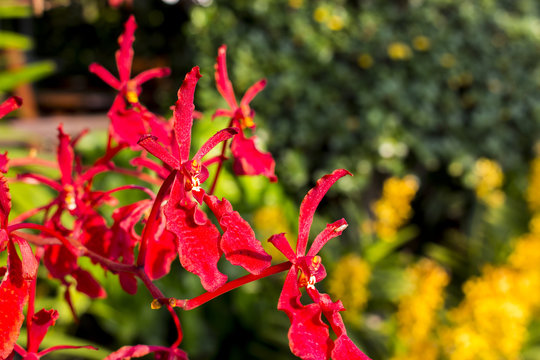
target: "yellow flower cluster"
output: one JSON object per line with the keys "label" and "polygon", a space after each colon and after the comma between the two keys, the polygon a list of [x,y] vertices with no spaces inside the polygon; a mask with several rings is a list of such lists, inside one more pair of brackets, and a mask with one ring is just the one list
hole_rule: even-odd
{"label": "yellow flower cluster", "polygon": [[374,61],[373,57],[369,54],[365,53],[358,55],[357,62],[358,66],[364,69],[368,69],[369,68],[373,65]]}
{"label": "yellow flower cluster", "polygon": [[529,185],[527,191],[527,200],[531,211],[535,212],[540,211],[540,157],[538,157],[532,161],[530,170],[529,179]]}
{"label": "yellow flower cluster", "polygon": [[413,175],[408,175],[401,179],[394,177],[387,179],[383,185],[382,197],[372,204],[372,210],[376,219],[373,225],[376,233],[381,239],[391,241],[394,237],[398,229],[408,221],[412,215],[412,209],[410,204],[416,193],[419,187],[418,180]]}
{"label": "yellow flower cluster", "polygon": [[407,280],[411,286],[410,291],[401,297],[397,313],[398,329],[398,340],[401,345],[393,359],[426,360],[437,359],[439,351],[438,343],[434,333],[437,323],[437,311],[444,306],[444,289],[449,281],[449,277],[445,270],[434,261],[427,259],[423,259],[406,270]]}
{"label": "yellow flower cluster", "polygon": [[336,267],[329,280],[329,292],[342,301],[347,311],[343,313],[347,319],[354,324],[359,324],[361,319],[361,315],[366,305],[369,294],[367,287],[370,278],[371,272],[369,264],[355,254],[350,254],[343,257],[337,262]]}
{"label": "yellow flower cluster", "polygon": [[416,36],[413,40],[413,47],[418,51],[426,51],[430,49],[431,43],[429,38],[425,36]]}
{"label": "yellow flower cluster", "polygon": [[449,319],[454,323],[443,331],[442,340],[445,345],[445,350],[450,360],[467,360],[480,359],[491,360],[506,359],[510,360],[519,358],[519,354],[527,336],[527,327],[531,317],[532,305],[530,294],[536,292],[538,283],[532,284],[523,272],[509,265],[496,267],[488,266],[484,268],[480,277],[467,281],[463,288],[466,297],[458,307],[449,312]]}
{"label": "yellow flower cluster", "polygon": [[[480,359],[484,360],[519,359],[521,350],[528,336],[528,326],[533,317],[540,309],[540,266],[540,214],[536,213],[530,221],[530,232],[517,239],[506,264],[499,266],[486,266],[482,271],[481,276],[466,282],[463,287],[465,297],[460,305],[449,312],[449,320],[453,323],[442,331],[442,338],[445,352],[450,360],[467,360]],[[484,178],[490,178],[484,182],[484,192],[488,193],[502,184],[503,178],[501,168],[490,160],[484,160],[482,165]],[[532,187],[540,183],[540,165],[536,160],[532,163],[528,196],[529,203],[532,210],[539,210],[540,201],[532,200]]]}
{"label": "yellow flower cluster", "polygon": [[505,194],[500,189],[504,180],[504,174],[499,164],[492,160],[485,158],[481,158],[476,161],[473,171],[475,191],[478,198],[487,205],[494,208],[501,206],[504,202],[505,198]]}
{"label": "yellow flower cluster", "polygon": [[338,11],[338,9],[333,9],[326,5],[321,5],[314,10],[313,17],[315,21],[325,24],[330,30],[334,31],[338,31],[344,28],[345,24],[345,15],[343,11]]}
{"label": "yellow flower cluster", "polygon": [[540,288],[540,267],[537,265],[540,264],[540,232],[538,226],[538,218],[536,215],[530,223],[536,223],[536,226],[531,224],[532,231],[528,234],[522,236],[516,241],[514,250],[509,258],[509,265],[514,269],[520,272],[521,276],[520,283],[525,289],[525,293],[519,294],[524,302],[528,302],[528,307],[533,308],[540,308],[540,292],[536,291]]}
{"label": "yellow flower cluster", "polygon": [[393,60],[406,60],[412,57],[412,51],[410,47],[406,44],[402,42],[393,42],[388,45],[387,50],[388,56]]}

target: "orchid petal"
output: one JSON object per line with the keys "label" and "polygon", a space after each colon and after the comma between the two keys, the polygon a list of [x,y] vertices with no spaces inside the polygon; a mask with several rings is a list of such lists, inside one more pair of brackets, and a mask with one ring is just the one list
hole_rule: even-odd
{"label": "orchid petal", "polygon": [[155,280],[164,276],[170,272],[170,268],[173,261],[176,258],[178,246],[177,239],[173,233],[163,228],[163,229],[154,236],[148,239],[145,266],[145,271],[151,280]]}
{"label": "orchid petal", "polygon": [[79,185],[79,184],[82,185],[87,182],[91,182],[94,177],[99,174],[103,172],[109,171],[111,167],[110,164],[97,164],[99,165],[94,165],[92,166],[87,170],[83,173],[78,176],[75,183]]}
{"label": "orchid petal", "polygon": [[78,267],[77,262],[77,256],[70,251],[63,245],[46,245],[44,253],[44,264],[51,276],[58,279],[62,279],[66,276],[70,274]]}
{"label": "orchid petal", "polygon": [[169,76],[171,72],[170,68],[164,67],[162,68],[155,68],[144,71],[139,74],[133,78],[133,81],[138,85],[140,85],[150,80],[155,78],[159,78]]}
{"label": "orchid petal", "polygon": [[119,281],[122,288],[125,292],[131,295],[135,295],[137,293],[138,285],[136,277],[133,274],[129,273],[120,273],[119,276]]}
{"label": "orchid petal", "polygon": [[199,71],[199,67],[196,66],[187,74],[178,92],[178,100],[176,103],[174,110],[174,129],[176,136],[176,140],[178,144],[180,153],[180,159],[182,163],[189,159],[191,142],[191,133],[193,121],[193,114],[195,107],[193,103],[195,87],[201,76]]}
{"label": "orchid petal", "polygon": [[81,229],[78,240],[89,249],[105,257],[109,257],[113,240],[107,224],[104,218],[98,212],[93,209],[84,209],[85,213],[77,219],[75,221],[75,227]]}
{"label": "orchid petal", "polygon": [[188,360],[187,354],[183,351],[179,349],[173,349],[162,346],[142,345],[136,345],[132,346],[124,346],[107,356],[104,360],[124,360],[128,359],[141,357],[153,352],[161,352],[169,354],[174,356],[174,359],[183,360]]}
{"label": "orchid petal", "polygon": [[241,266],[252,274],[257,275],[270,266],[272,257],[265,252],[259,240],[256,239],[254,232],[250,226],[240,215],[237,211],[233,211],[232,206],[228,200],[222,199],[220,202],[216,196],[207,196],[204,200],[216,217],[221,227],[224,232],[221,239],[220,245],[227,259],[231,264]]}
{"label": "orchid petal", "polygon": [[127,143],[134,150],[138,150],[137,146],[137,142],[140,138],[140,137],[148,132],[144,124],[142,113],[131,108],[127,109],[123,96],[118,95],[115,100],[108,113],[108,117],[111,119],[110,128],[112,136],[120,143]]}
{"label": "orchid petal", "polygon": [[70,136],[63,131],[63,126],[61,123],[58,127],[58,135],[59,143],[57,153],[57,158],[60,169],[61,177],[61,181],[62,185],[70,184],[73,182],[72,177],[73,166],[74,156],[74,152],[70,142],[71,141]]}
{"label": "orchid petal", "polygon": [[31,282],[35,278],[37,269],[37,263],[33,255],[29,257],[32,253],[30,247],[23,239],[17,241],[21,250],[22,262],[18,255],[12,240],[8,242],[8,270],[0,284],[0,359],[4,359],[8,357],[12,351],[19,334],[24,317],[23,313],[23,309],[27,301],[28,291]]}
{"label": "orchid petal", "polygon": [[111,244],[109,252],[109,258],[112,260],[118,260],[122,257],[122,263],[128,264],[132,264],[134,260],[134,251],[136,244],[140,241],[140,237],[134,230],[136,225],[140,220],[146,210],[152,206],[152,202],[148,200],[143,200],[118,208],[112,213],[113,224],[110,229],[111,235],[114,240]]}
{"label": "orchid petal", "polygon": [[92,74],[93,73],[110,86],[116,90],[120,90],[121,86],[121,82],[115,77],[105,68],[101,65],[97,63],[93,63],[89,66],[89,70]]}
{"label": "orchid petal", "polygon": [[321,293],[323,294],[319,294],[319,303],[323,310],[323,314],[330,324],[334,332],[337,336],[332,351],[332,359],[337,360],[371,360],[368,356],[363,353],[352,341],[348,336],[341,316],[339,312],[345,310],[341,301],[333,302],[328,294]]}
{"label": "orchid petal", "polygon": [[334,347],[332,351],[332,359],[337,360],[372,360],[368,356],[363,353],[352,341],[346,334],[340,336],[336,339],[334,343]]}
{"label": "orchid petal", "polygon": [[73,277],[77,282],[76,290],[85,294],[91,298],[106,298],[106,292],[92,275],[88,271],[78,268],[70,274],[73,276]]}
{"label": "orchid petal", "polygon": [[261,79],[250,87],[248,88],[240,102],[240,106],[246,105],[250,103],[257,94],[264,89],[267,83],[266,79]]}
{"label": "orchid petal", "polygon": [[9,162],[8,153],[7,151],[2,154],[0,154],[0,173],[7,173],[7,172],[9,168]]}
{"label": "orchid petal", "polygon": [[275,182],[277,178],[274,172],[275,170],[275,162],[271,154],[262,152],[257,149],[255,143],[256,136],[247,139],[241,131],[238,135],[233,138],[231,148],[234,158],[234,162],[233,166],[234,172],[238,175],[262,175],[268,177],[270,181]]}
{"label": "orchid petal", "polygon": [[346,175],[351,175],[347,170],[339,169],[332,173],[324,176],[318,180],[316,186],[309,191],[303,200],[300,207],[299,226],[297,248],[296,255],[304,255],[306,250],[309,233],[315,211],[320,202],[329,189],[337,180]]}
{"label": "orchid petal", "polygon": [[[185,198],[182,178],[176,177],[172,186],[171,195],[165,209],[165,213],[168,230],[175,234],[178,240],[178,248],[179,258],[182,265],[186,270],[195,274],[199,277],[204,288],[208,291],[214,291],[227,281],[227,276],[221,273],[217,268],[217,264],[221,255],[221,250],[219,246],[220,233],[207,217],[204,223],[199,218],[197,224],[194,219],[197,208],[196,204],[192,204],[191,208],[182,206]],[[201,210],[199,216],[204,216]]]}
{"label": "orchid petal", "polygon": [[132,47],[134,40],[134,34],[137,26],[135,18],[132,14],[128,19],[125,24],[125,29],[123,34],[119,37],[118,41],[120,46],[119,50],[115,54],[119,74],[119,78],[122,83],[126,82],[130,79],[132,61],[134,52]]}
{"label": "orchid petal", "polygon": [[14,234],[10,234],[11,236],[11,240],[19,246],[21,256],[23,264],[22,265],[22,275],[25,280],[33,280],[36,275],[38,267],[38,263],[34,255],[30,246],[27,241],[20,237]]}
{"label": "orchid petal", "polygon": [[226,128],[221,130],[216,133],[204,143],[194,156],[192,160],[199,161],[209,152],[216,146],[221,142],[225,141],[231,138],[239,132],[239,129],[235,128]]}
{"label": "orchid petal", "polygon": [[21,98],[16,96],[12,96],[0,104],[0,118],[4,117],[7,114],[19,108],[22,104],[22,100]]}
{"label": "orchid petal", "polygon": [[138,144],[150,153],[161,160],[172,168],[175,169],[179,169],[181,165],[179,161],[168,152],[157,142],[157,138],[152,135],[145,135],[139,139]]}
{"label": "orchid petal", "polygon": [[49,327],[54,325],[59,316],[58,311],[53,309],[49,310],[43,309],[33,315],[29,332],[29,339],[27,347],[28,352],[38,353],[39,347],[49,328]]}
{"label": "orchid petal", "polygon": [[348,225],[345,219],[341,219],[331,224],[328,224],[326,228],[319,234],[317,236],[313,242],[306,256],[313,256],[317,255],[324,245],[331,239],[341,235],[343,231],[347,228]]}
{"label": "orchid petal", "polygon": [[227,160],[228,158],[224,156],[220,155],[218,155],[206,160],[202,163],[203,165],[203,166],[207,167],[215,163],[219,163],[219,162]]}
{"label": "orchid petal", "polygon": [[159,177],[164,178],[165,178],[169,175],[170,171],[158,164],[147,158],[143,157],[134,157],[130,162],[130,164],[137,167],[142,166],[147,168],[151,170],[156,173]]}
{"label": "orchid petal", "polygon": [[51,352],[60,350],[69,349],[82,349],[99,350],[93,346],[87,345],[80,346],[66,345],[57,345],[59,346],[54,346],[46,349],[38,353],[37,356],[41,358],[42,357]]}
{"label": "orchid petal", "polygon": [[234,116],[234,112],[230,110],[222,109],[217,109],[212,116],[211,120],[212,119],[213,120],[217,117],[227,117],[231,118]]}
{"label": "orchid petal", "polygon": [[321,319],[322,310],[319,304],[310,304],[305,306],[300,303],[300,298],[301,294],[298,288],[297,283],[298,271],[296,266],[293,266],[287,275],[283,289],[278,302],[278,309],[285,312],[289,318],[291,325],[288,335],[290,348],[293,354],[303,359],[318,360],[325,360],[329,359],[329,355],[332,344],[327,326]]}
{"label": "orchid petal", "polygon": [[9,192],[8,183],[7,185],[7,180],[4,176],[0,174],[0,228],[6,229],[8,225],[8,220],[9,214],[11,210],[11,196]]}
{"label": "orchid petal", "polygon": [[166,147],[170,147],[171,141],[171,132],[172,130],[168,122],[149,111],[144,112],[144,119],[150,127],[151,133],[157,137],[161,143],[163,143]]}
{"label": "orchid petal", "polygon": [[227,102],[230,108],[234,110],[234,109],[238,108],[232,85],[229,79],[227,70],[226,61],[226,45],[222,45],[218,50],[218,55],[216,60],[215,69],[215,75],[216,85],[219,92]]}
{"label": "orchid petal", "polygon": [[281,234],[276,234],[271,236],[268,240],[271,244],[275,246],[286,258],[292,262],[295,262],[296,258],[296,255],[291,246],[289,242],[286,238],[284,233],[279,233]]}
{"label": "orchid petal", "polygon": [[20,173],[22,174],[17,174],[17,179],[29,183],[40,183],[46,185],[50,187],[58,192],[62,192],[64,190],[63,186],[55,181],[44,176],[39,174],[27,173]]}

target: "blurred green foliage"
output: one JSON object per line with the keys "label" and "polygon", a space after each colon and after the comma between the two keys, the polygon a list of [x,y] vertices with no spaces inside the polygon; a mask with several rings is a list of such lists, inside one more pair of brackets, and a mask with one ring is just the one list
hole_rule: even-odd
{"label": "blurred green foliage", "polygon": [[366,197],[375,197],[382,178],[392,174],[401,175],[412,173],[418,176],[422,185],[416,202],[420,209],[413,221],[433,229],[420,234],[424,241],[434,241],[443,234],[436,228],[470,216],[471,200],[466,179],[475,160],[482,156],[497,160],[510,176],[509,184],[523,190],[524,174],[540,129],[540,109],[539,22],[540,6],[535,0],[509,1],[277,1],[255,0],[250,2],[217,0],[207,7],[192,7],[185,29],[196,60],[204,74],[198,94],[202,109],[211,109],[224,104],[213,88],[213,66],[217,47],[225,42],[228,46],[228,60],[231,79],[239,95],[258,78],[268,77],[268,87],[253,101],[261,131],[261,140],[277,159],[277,173],[288,194],[300,200],[304,193],[321,174],[338,167],[348,168],[356,176],[337,185],[344,196],[341,209],[350,201],[365,208]]}
{"label": "blurred green foliage", "polygon": [[[17,64],[17,68],[8,68],[14,64],[9,64],[6,55],[2,54],[0,57],[0,96],[5,94],[22,84],[35,82],[54,72],[55,66],[52,61],[38,61],[27,64]],[[32,49],[33,45],[32,39],[28,36],[16,32],[3,29],[6,23],[12,20],[22,18],[27,18],[31,16],[31,9],[30,5],[10,4],[7,2],[0,6],[0,20],[3,24],[0,27],[0,51],[28,51]]]}

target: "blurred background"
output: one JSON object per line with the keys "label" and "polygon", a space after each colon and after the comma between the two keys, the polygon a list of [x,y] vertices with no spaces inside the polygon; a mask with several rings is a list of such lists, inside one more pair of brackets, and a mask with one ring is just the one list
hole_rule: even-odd
{"label": "blurred background", "polygon": [[[273,233],[286,232],[295,239],[300,201],[319,177],[340,167],[355,174],[339,181],[318,208],[312,237],[328,223],[343,217],[350,223],[344,234],[327,245],[321,255],[330,276],[317,286],[345,304],[344,318],[351,338],[374,359],[540,359],[540,62],[540,3],[536,0],[399,0],[395,1],[297,0],[109,0],[2,0],[0,7],[0,94],[23,96],[25,106],[0,125],[0,145],[13,157],[37,150],[39,156],[54,158],[57,122],[61,121],[72,135],[86,126],[92,130],[78,148],[84,159],[96,159],[105,146],[108,111],[116,92],[87,70],[96,61],[117,75],[114,56],[125,19],[133,13],[137,21],[133,74],[158,66],[170,66],[171,76],[144,84],[141,102],[155,112],[169,116],[180,82],[192,67],[199,64],[203,77],[198,84],[195,105],[205,115],[195,125],[197,143],[227,124],[224,119],[209,120],[216,108],[227,106],[215,88],[213,69],[218,47],[226,43],[229,74],[238,98],[255,81],[266,77],[269,85],[252,101],[260,144],[276,158],[277,185],[262,178],[234,178],[229,167],[218,187],[217,195],[225,195],[250,223],[263,243]],[[180,313],[185,335],[182,347],[194,359],[292,359],[286,336],[289,324],[286,315],[275,310],[283,278],[278,275],[232,292],[196,310]],[[95,343],[103,352],[56,353],[49,358],[102,358],[106,352],[127,344],[165,344],[174,341],[174,331],[165,312],[149,310],[149,295],[140,290],[136,298],[121,292],[115,276],[106,277],[96,270],[110,297],[92,303],[83,295],[72,293],[81,321],[74,323],[57,282],[42,279],[42,305],[59,309],[61,316],[48,343]],[[176,266],[170,275],[158,282],[166,294],[180,298],[193,297],[202,292],[199,281]],[[53,195],[48,189],[12,184],[15,213],[40,204]],[[95,185],[110,188],[129,181],[114,174]],[[243,274],[231,268],[231,278]],[[131,152],[120,157],[128,164]]]}

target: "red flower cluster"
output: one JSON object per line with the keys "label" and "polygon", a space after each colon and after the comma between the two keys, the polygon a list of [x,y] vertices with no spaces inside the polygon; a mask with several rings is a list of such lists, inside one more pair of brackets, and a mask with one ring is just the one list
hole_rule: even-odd
{"label": "red flower cluster", "polygon": [[[141,282],[153,297],[152,308],[166,306],[176,326],[179,336],[169,347],[146,345],[124,346],[108,356],[108,360],[141,357],[153,352],[158,359],[187,359],[186,353],[179,349],[183,333],[174,307],[189,310],[241,285],[288,270],[278,305],[291,319],[289,337],[291,352],[303,359],[368,359],[348,337],[339,311],[345,310],[340,302],[333,302],[328,295],[318,291],[314,285],[327,276],[318,253],[327,241],[341,234],[347,225],[343,219],[331,224],[316,237],[306,254],[309,231],[316,207],[333,184],[348,172],[342,169],[324,176],[306,196],[300,208],[299,231],[296,251],[292,250],[283,233],[269,239],[290,261],[271,266],[271,256],[266,253],[251,227],[224,197],[220,199],[213,194],[229,142],[233,158],[233,171],[239,175],[261,175],[276,182],[273,156],[257,149],[255,136],[246,136],[245,131],[255,130],[254,111],[248,106],[254,96],[264,88],[266,81],[262,80],[250,87],[238,105],[225,65],[225,46],[219,48],[215,74],[217,88],[230,108],[217,110],[213,116],[227,116],[230,120],[228,126],[214,134],[196,151],[191,150],[191,137],[195,108],[193,102],[196,85],[201,76],[197,66],[188,73],[179,89],[172,120],[167,121],[152,113],[139,102],[141,83],[170,74],[168,69],[151,69],[131,78],[135,19],[130,17],[119,40],[120,48],[116,54],[118,79],[99,64],[92,64],[89,69],[118,91],[108,115],[110,119],[109,139],[105,154],[91,165],[83,165],[74,148],[84,133],[72,139],[59,125],[58,134],[57,162],[49,162],[35,158],[9,159],[6,154],[0,156],[0,170],[5,173],[8,169],[31,164],[56,168],[60,178],[52,179],[38,172],[21,173],[13,180],[45,185],[57,192],[57,196],[49,203],[8,220],[11,204],[6,177],[0,174],[0,251],[7,251],[8,265],[0,270],[3,280],[0,286],[0,359],[11,358],[16,352],[25,359],[37,359],[51,351],[71,347],[61,346],[39,351],[39,346],[48,329],[58,318],[57,310],[44,310],[34,313],[34,297],[38,266],[42,260],[51,277],[59,280],[66,288],[66,299],[71,306],[68,287],[75,284],[77,290],[92,298],[105,298],[106,292],[89,271],[78,266],[78,258],[87,257],[107,271],[118,275],[121,286],[128,294],[135,294]],[[177,255],[183,268],[199,277],[206,293],[192,299],[182,300],[166,297],[153,281],[168,274]],[[93,183],[96,175],[111,171],[131,175],[160,186],[157,194],[142,186],[127,185],[105,191],[94,190]],[[230,281],[217,266],[222,254],[231,264],[243,267],[249,274]],[[119,191],[143,191],[149,198],[118,208],[115,194]],[[126,147],[138,153],[132,162],[136,168],[121,168],[114,163],[115,156]],[[27,304],[27,349],[16,344],[24,320],[23,311]],[[21,99],[11,98],[0,105],[0,117],[20,106]],[[209,192],[202,187],[210,175],[209,165],[218,164]],[[101,207],[105,205],[116,206],[110,223],[102,215]],[[304,288],[314,303],[303,305],[299,299]],[[220,143],[223,147],[219,156],[204,159]],[[25,221],[38,216],[43,218],[39,224]],[[323,315],[336,336],[331,338],[328,325],[321,320]],[[40,235],[29,234],[21,229],[35,229]],[[141,233],[134,231],[138,223],[144,225]],[[155,174],[151,177],[144,168]],[[66,223],[66,216],[74,220]]]}

